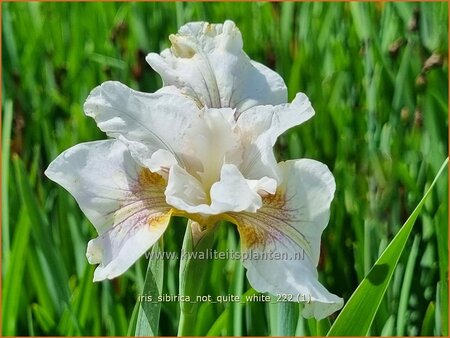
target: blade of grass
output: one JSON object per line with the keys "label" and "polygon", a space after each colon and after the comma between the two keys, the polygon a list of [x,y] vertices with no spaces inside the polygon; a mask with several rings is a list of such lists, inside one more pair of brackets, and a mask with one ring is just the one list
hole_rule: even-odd
{"label": "blade of grass", "polygon": [[27,322],[28,330],[30,334],[30,336],[35,336],[34,323],[34,321],[31,308],[30,305],[27,309]]}
{"label": "blade of grass", "polygon": [[381,332],[381,336],[393,336],[394,329],[395,323],[395,318],[393,315],[389,317],[384,326]]}
{"label": "blade of grass", "polygon": [[129,321],[129,326],[127,332],[127,336],[132,336],[132,334],[136,332],[137,318],[138,314],[141,307],[139,301],[137,301],[133,309],[130,320]]}
{"label": "blade of grass", "polygon": [[17,46],[16,42],[15,33],[13,27],[13,21],[11,16],[10,5],[8,4],[3,4],[2,21],[2,37],[4,42],[4,46],[6,53],[2,55],[8,54],[8,58],[6,58],[12,65],[12,70],[16,70],[19,68],[18,61],[19,60],[16,46]]}
{"label": "blade of grass", "polygon": [[[3,298],[2,307],[2,334],[6,336],[13,336],[17,334],[17,322],[19,306],[21,299],[21,293],[17,293],[17,287],[23,283],[24,270],[30,236],[31,223],[27,214],[22,208],[15,228],[15,235],[13,241],[9,267],[4,276],[2,294]],[[18,180],[23,179],[19,175]]]}
{"label": "blade of grass", "polygon": [[278,330],[279,322],[278,318],[279,316],[278,307],[278,303],[274,302],[271,301],[267,306],[268,310],[268,314],[269,334],[271,336],[278,336]]}
{"label": "blade of grass", "polygon": [[442,165],[435,178],[415,209],[383,253],[376,262],[366,277],[354,292],[334,323],[327,335],[328,336],[362,336],[366,335],[372,323],[382,299],[388,286],[396,266],[408,239],[416,219],[418,216],[425,201],[431,192],[438,179],[448,164],[448,157]]}
{"label": "blade of grass", "polygon": [[55,324],[55,323],[51,315],[46,311],[44,307],[43,307],[38,304],[33,304],[32,307],[32,312],[36,321],[40,327],[45,331],[43,332],[50,332],[50,330],[54,328]]}
{"label": "blade of grass", "polygon": [[[213,326],[218,317],[218,313],[215,306],[212,302],[207,301],[205,302],[199,302],[198,318],[193,336],[204,336]],[[222,325],[221,330],[221,335],[228,335],[228,326],[223,327]],[[227,306],[224,311],[230,312],[230,307]],[[227,316],[228,322],[231,320],[230,313]],[[207,295],[211,293],[205,292],[204,295]]]}
{"label": "blade of grass", "polygon": [[19,175],[18,184],[22,202],[29,216],[33,221],[32,234],[34,245],[38,259],[40,268],[43,269],[43,275],[48,287],[55,291],[57,298],[53,300],[55,308],[62,312],[63,305],[69,303],[70,293],[68,286],[68,277],[62,260],[51,237],[51,228],[47,222],[42,209],[37,201],[29,180],[26,176],[26,171],[21,160],[17,158],[14,164]]}
{"label": "blade of grass", "polygon": [[435,304],[431,301],[427,308],[420,333],[421,336],[431,336],[435,335],[435,333],[433,329],[434,327],[435,308]]}
{"label": "blade of grass", "polygon": [[278,302],[273,304],[269,304],[269,316],[270,336],[294,336],[296,331],[299,313],[299,308],[298,303],[288,302]]}
{"label": "blade of grass", "polygon": [[448,298],[444,296],[448,288],[448,281],[438,281],[436,289],[436,307],[439,311],[435,311],[435,324],[436,330],[438,335],[447,336],[443,333],[448,332],[448,328],[445,326],[448,322],[448,318],[443,318],[448,312]]}
{"label": "blade of grass", "polygon": [[43,281],[45,280],[44,275],[43,277],[44,271],[39,268],[39,262],[37,257],[32,250],[29,259],[27,263],[27,272],[29,273],[29,277],[31,281],[31,285],[33,286],[36,293],[37,300],[40,305],[45,308],[47,312],[54,316],[57,311],[53,303],[53,299],[57,299],[57,295],[55,290],[49,289]]}
{"label": "blade of grass", "polygon": [[406,321],[409,316],[407,312],[413,275],[419,248],[420,241],[420,237],[416,234],[409,256],[404,275],[401,291],[397,315],[396,336],[404,336],[405,334]]}
{"label": "blade of grass", "polygon": [[[242,319],[243,321],[243,305],[239,302],[233,302],[230,306],[231,316],[231,320],[232,326],[230,332],[235,336],[242,336],[243,334]],[[232,285],[231,294],[236,295],[242,295],[244,287],[244,268],[241,262],[237,262],[235,269],[235,273],[234,278]]]}
{"label": "blade of grass", "polygon": [[221,314],[215,322],[210,329],[207,334],[207,336],[220,336],[223,329],[224,327],[225,329],[228,318],[229,312],[226,310],[221,313]]}
{"label": "blade of grass", "polygon": [[440,315],[440,320],[438,334],[445,336],[448,336],[448,267],[448,245],[447,241],[448,237],[448,220],[447,216],[448,210],[448,200],[446,196],[441,206],[439,207],[436,219],[434,220],[435,224],[435,229],[437,237],[439,264],[440,280],[438,283],[440,286],[439,291],[436,295],[437,299],[436,308],[437,308],[436,315]]}
{"label": "blade of grass", "polygon": [[[157,301],[159,295],[161,295],[162,291],[164,271],[164,260],[154,258],[149,260],[142,296],[146,298],[151,297],[151,301],[145,301],[138,300],[140,304],[136,325],[135,336],[157,336],[158,334],[159,321],[161,306],[161,302]],[[157,253],[163,251],[163,244],[161,239],[152,248],[152,257],[157,257]]]}
{"label": "blade of grass", "polygon": [[72,297],[70,306],[74,312],[80,327],[83,333],[85,332],[83,329],[87,324],[91,315],[90,310],[90,306],[92,306],[92,302],[91,300],[94,294],[96,285],[92,281],[93,277],[92,268],[89,264],[85,264],[84,273],[79,282],[77,288],[74,292]]}
{"label": "blade of grass", "polygon": [[327,318],[317,321],[316,326],[316,330],[317,336],[325,336],[330,329],[331,325],[329,318]]}
{"label": "blade of grass", "polygon": [[13,113],[13,105],[11,100],[7,100],[4,106],[3,115],[2,138],[2,256],[3,260],[2,262],[4,269],[8,268],[7,260],[10,250],[10,237],[9,214],[9,198],[8,189],[10,160],[11,132]]}

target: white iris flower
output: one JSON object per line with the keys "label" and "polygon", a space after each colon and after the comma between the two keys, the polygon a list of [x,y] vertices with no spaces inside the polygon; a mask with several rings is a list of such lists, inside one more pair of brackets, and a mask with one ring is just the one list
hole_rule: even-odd
{"label": "white iris flower", "polygon": [[[256,291],[293,295],[295,299],[309,300],[302,311],[305,317],[324,318],[342,307],[342,299],[328,292],[319,282],[316,268],[319,258],[321,235],[329,220],[329,209],[335,190],[335,181],[327,166],[314,160],[304,159],[276,163],[273,151],[277,136],[314,116],[314,111],[307,97],[300,92],[290,104],[286,103],[286,87],[280,76],[264,66],[249,59],[243,51],[241,33],[230,20],[221,25],[212,25],[205,23],[190,23],[182,27],[177,35],[171,35],[172,47],[159,55],[150,53],[146,59],[161,75],[166,86],[152,94],[135,91],[118,82],[106,82],[92,91],[84,106],[86,115],[94,118],[98,127],[112,139],[80,144],[65,151],[54,160],[46,171],[48,177],[62,186],[74,196],[82,210],[96,228],[99,236],[88,243],[87,258],[91,264],[99,264],[95,271],[94,280],[112,279],[123,273],[161,237],[173,215],[184,216],[196,221],[204,229],[213,227],[220,220],[228,220],[237,226],[241,239],[241,250],[250,258],[243,261],[249,282]],[[263,253],[276,252],[285,259],[269,261]],[[299,252],[305,253],[299,260]]]}

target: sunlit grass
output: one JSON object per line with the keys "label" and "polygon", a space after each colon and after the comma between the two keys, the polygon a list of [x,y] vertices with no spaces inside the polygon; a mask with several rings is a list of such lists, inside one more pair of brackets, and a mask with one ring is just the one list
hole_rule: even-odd
{"label": "sunlit grass", "polygon": [[[320,278],[330,291],[348,299],[421,199],[448,153],[448,33],[447,3],[238,3],[2,3],[2,155],[2,237],[3,335],[134,335],[137,317],[136,300],[142,292],[148,262],[143,258],[123,276],[113,281],[92,284],[94,267],[87,264],[85,253],[87,241],[97,235],[67,192],[44,177],[43,170],[60,152],[78,143],[106,138],[83,113],[82,105],[91,89],[106,80],[117,80],[139,90],[154,91],[162,85],[159,76],[145,63],[144,56],[151,51],[158,52],[169,45],[167,37],[186,21],[203,20],[211,22],[235,21],[243,34],[245,50],[250,57],[278,71],[288,86],[291,100],[298,91],[307,93],[316,111],[315,118],[282,136],[277,143],[277,155],[280,160],[305,157],[316,159],[328,165],[336,178],[337,189],[329,225],[322,238],[322,256],[319,266]],[[448,180],[448,176],[441,178],[422,210],[370,329],[371,335],[448,335]],[[232,335],[259,335],[278,334],[283,311],[289,311],[283,305],[254,302],[212,304],[207,302],[199,305],[199,319],[195,325],[197,334]],[[213,296],[252,293],[240,261],[210,261],[208,279],[202,292]],[[179,308],[178,303],[162,302],[159,335],[174,335],[177,331]],[[186,222],[175,218],[164,237],[164,248],[169,251],[180,251]],[[225,224],[219,228],[215,248],[219,250],[238,250],[239,244],[236,228]],[[334,318],[318,323],[300,318],[295,326],[297,335],[324,335]],[[178,261],[165,261],[163,293],[178,294]]]}

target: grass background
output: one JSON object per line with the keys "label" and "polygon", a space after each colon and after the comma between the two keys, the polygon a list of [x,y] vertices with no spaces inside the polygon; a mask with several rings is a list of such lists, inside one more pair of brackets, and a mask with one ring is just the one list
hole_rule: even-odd
{"label": "grass background", "polygon": [[[186,22],[196,20],[222,22],[226,19],[234,20],[242,32],[245,50],[249,56],[279,72],[288,86],[290,99],[300,90],[308,94],[317,115],[302,126],[292,129],[279,139],[276,148],[278,159],[309,157],[327,163],[336,178],[337,188],[329,225],[322,238],[322,257],[319,265],[320,279],[329,290],[347,299],[417,204],[448,153],[448,3],[443,3],[37,3],[2,3],[2,335],[134,335],[137,297],[142,291],[147,263],[144,257],[121,277],[111,281],[92,283],[94,267],[87,264],[85,253],[87,241],[97,235],[67,192],[44,177],[43,170],[61,152],[77,143],[106,138],[83,113],[82,105],[91,89],[106,80],[118,80],[136,89],[151,92],[162,86],[159,77],[144,61],[145,54],[169,47],[168,36]],[[421,214],[370,331],[374,335],[448,335],[448,179],[448,174],[439,181]],[[266,335],[275,333],[273,322],[279,304],[249,303],[204,304],[200,306],[196,330],[197,334],[234,335]],[[212,296],[252,292],[239,261],[215,261],[210,263],[209,279],[203,292]],[[175,335],[178,323],[178,303],[162,303],[159,335]],[[184,222],[177,219],[163,237],[166,250],[179,252],[184,232]],[[238,249],[238,236],[233,226],[225,225],[219,229],[215,246],[217,250]],[[178,261],[165,261],[164,294],[178,294]],[[321,323],[298,318],[297,335],[323,335],[332,318]]]}

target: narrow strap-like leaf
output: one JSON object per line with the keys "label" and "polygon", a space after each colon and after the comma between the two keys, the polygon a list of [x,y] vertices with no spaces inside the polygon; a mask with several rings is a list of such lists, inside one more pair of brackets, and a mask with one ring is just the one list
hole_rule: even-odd
{"label": "narrow strap-like leaf", "polygon": [[158,258],[157,252],[161,252],[163,248],[162,240],[159,240],[152,248],[152,254],[148,265],[143,292],[141,296],[140,303],[135,332],[135,336],[154,336],[158,335],[159,320],[160,316],[161,304],[158,300],[158,296],[160,296],[162,292],[162,288],[164,272],[164,261]]}
{"label": "narrow strap-like leaf", "polygon": [[327,336],[364,336],[367,334],[391,279],[396,266],[404,249],[414,224],[426,199],[431,192],[437,180],[444,170],[448,163],[448,157],[442,165],[435,178],[417,206],[405,223],[377,261],[353,294],[341,312],[331,328]]}

